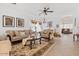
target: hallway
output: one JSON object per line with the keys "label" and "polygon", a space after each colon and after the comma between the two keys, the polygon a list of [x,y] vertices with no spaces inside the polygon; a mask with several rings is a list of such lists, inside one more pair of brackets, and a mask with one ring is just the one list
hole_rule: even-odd
{"label": "hallway", "polygon": [[71,34],[65,35],[67,34],[63,35],[62,36],[60,39],[56,39],[55,43],[56,41],[56,43],[53,47],[53,44],[44,55],[45,56],[79,56],[79,41],[74,41],[73,43],[73,38]]}

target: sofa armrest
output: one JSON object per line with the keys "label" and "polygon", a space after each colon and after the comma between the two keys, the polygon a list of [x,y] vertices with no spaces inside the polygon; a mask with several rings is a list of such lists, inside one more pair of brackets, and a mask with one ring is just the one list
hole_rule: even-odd
{"label": "sofa armrest", "polygon": [[12,38],[10,35],[8,35],[6,36],[9,38],[10,42]]}

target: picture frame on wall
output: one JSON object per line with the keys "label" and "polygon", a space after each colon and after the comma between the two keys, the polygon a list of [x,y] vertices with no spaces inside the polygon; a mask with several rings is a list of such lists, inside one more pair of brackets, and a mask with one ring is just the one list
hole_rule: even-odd
{"label": "picture frame on wall", "polygon": [[3,16],[3,27],[14,27],[15,25],[15,17],[4,15]]}
{"label": "picture frame on wall", "polygon": [[24,19],[20,18],[16,18],[16,27],[24,27]]}

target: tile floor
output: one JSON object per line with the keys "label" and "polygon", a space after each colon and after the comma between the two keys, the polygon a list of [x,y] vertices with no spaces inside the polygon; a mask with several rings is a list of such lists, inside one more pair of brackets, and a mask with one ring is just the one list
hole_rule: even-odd
{"label": "tile floor", "polygon": [[45,54],[44,52],[44,56],[79,56],[79,41],[73,41],[73,39],[72,34],[67,34],[69,35],[66,34],[62,35],[63,36],[59,39],[56,39],[56,43],[53,47],[53,44],[48,50]]}

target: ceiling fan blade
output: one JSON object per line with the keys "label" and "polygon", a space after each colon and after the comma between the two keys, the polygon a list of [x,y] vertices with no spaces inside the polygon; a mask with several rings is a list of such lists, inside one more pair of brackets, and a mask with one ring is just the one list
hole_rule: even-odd
{"label": "ceiling fan blade", "polygon": [[52,11],[46,11],[49,12],[54,12]]}
{"label": "ceiling fan blade", "polygon": [[45,15],[47,15],[46,11],[45,13],[44,11]]}
{"label": "ceiling fan blade", "polygon": [[46,7],[42,7],[45,9],[46,9]]}
{"label": "ceiling fan blade", "polygon": [[51,9],[49,8],[45,9],[47,10]]}

